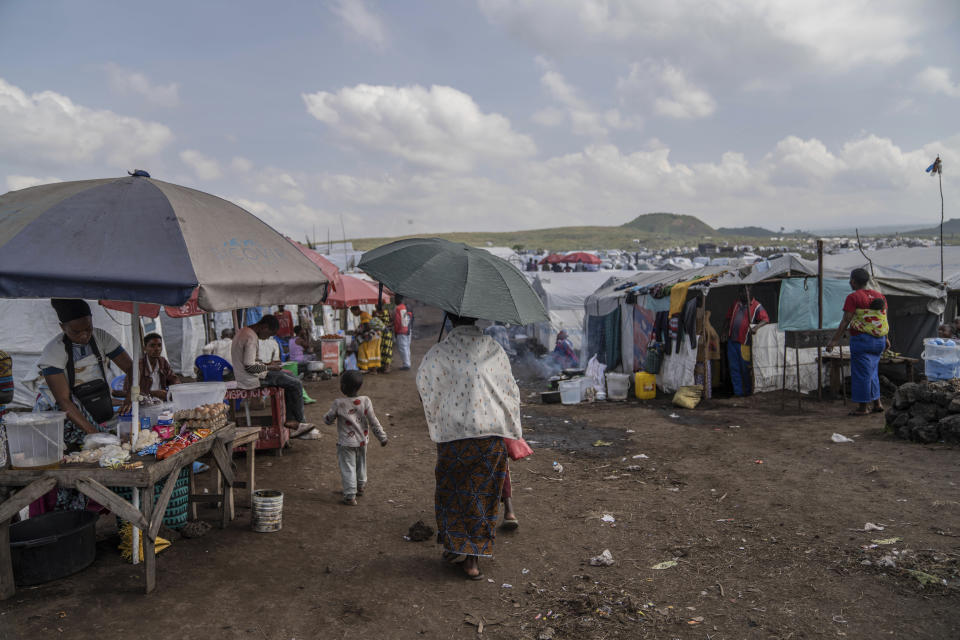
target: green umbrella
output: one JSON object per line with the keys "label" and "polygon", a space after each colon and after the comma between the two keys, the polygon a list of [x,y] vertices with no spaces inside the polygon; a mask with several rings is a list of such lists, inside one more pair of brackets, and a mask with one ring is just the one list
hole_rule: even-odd
{"label": "green umbrella", "polygon": [[513,265],[483,249],[435,238],[412,238],[393,242],[365,253],[358,267],[395,292],[434,306],[454,315],[498,321],[520,325],[550,321],[541,301],[522,273]]}

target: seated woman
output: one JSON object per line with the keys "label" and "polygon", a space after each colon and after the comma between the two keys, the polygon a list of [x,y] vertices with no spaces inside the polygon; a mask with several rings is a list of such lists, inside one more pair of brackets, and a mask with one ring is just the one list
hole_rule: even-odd
{"label": "seated woman", "polygon": [[575,368],[579,366],[579,360],[572,344],[565,330],[561,330],[557,336],[555,348],[551,355],[562,368]]}
{"label": "seated woman", "polygon": [[[178,376],[174,373],[168,360],[162,356],[162,337],[156,333],[149,333],[143,339],[144,353],[139,362],[139,374],[140,394],[152,396],[164,400],[169,399],[169,387],[180,382]],[[125,396],[129,395],[132,379],[127,375],[124,385]]]}
{"label": "seated woman", "polygon": [[300,363],[310,361],[314,359],[314,355],[312,351],[312,346],[307,331],[299,325],[294,327],[294,335],[289,344],[289,360]]}

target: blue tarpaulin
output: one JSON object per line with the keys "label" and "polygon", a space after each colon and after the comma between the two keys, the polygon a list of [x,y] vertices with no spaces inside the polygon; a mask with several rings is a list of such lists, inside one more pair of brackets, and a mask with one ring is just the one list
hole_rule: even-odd
{"label": "blue tarpaulin", "polygon": [[[779,331],[803,331],[818,329],[818,303],[817,280],[814,276],[806,278],[787,278],[782,281],[779,302],[778,317]],[[842,309],[846,296],[852,292],[848,280],[832,279],[823,279],[823,328],[830,329],[838,327],[843,315]]]}

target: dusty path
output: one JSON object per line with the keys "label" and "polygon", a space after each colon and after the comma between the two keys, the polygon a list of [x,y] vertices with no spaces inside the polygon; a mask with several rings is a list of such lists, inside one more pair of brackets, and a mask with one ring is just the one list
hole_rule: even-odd
{"label": "dusty path", "polygon": [[[391,438],[388,448],[372,447],[368,458],[370,485],[358,508],[340,507],[333,431],[317,442],[298,442],[282,457],[260,456],[258,486],[285,491],[284,528],[277,534],[252,534],[246,509],[231,526],[195,540],[179,540],[159,557],[159,590],[144,598],[139,570],[120,561],[114,538],[101,541],[95,566],[74,577],[20,592],[0,606],[0,638],[73,637],[309,639],[314,638],[476,638],[478,628],[464,622],[467,613],[486,621],[482,637],[497,638],[730,638],[960,638],[958,559],[960,552],[959,450],[945,445],[924,446],[895,440],[881,433],[881,417],[849,420],[839,403],[781,411],[778,398],[768,396],[740,404],[719,400],[690,412],[675,412],[664,403],[523,407],[526,434],[538,454],[512,466],[520,531],[497,536],[497,559],[481,564],[490,582],[468,583],[440,562],[434,542],[408,543],[402,537],[418,518],[432,525],[434,447],[427,438],[411,371],[368,378],[365,388]],[[951,586],[921,586],[904,568],[879,568],[876,561],[894,549],[918,552],[906,565],[951,578]],[[307,414],[317,422],[336,392],[336,380],[307,386],[316,403]],[[415,341],[415,361],[434,342],[436,333],[421,323],[422,340]],[[601,568],[589,566],[588,559],[609,548],[616,564]],[[903,541],[863,551],[871,540],[894,537]],[[831,444],[834,430],[856,439],[855,444]],[[886,525],[884,532],[857,532],[867,521]],[[676,567],[653,571],[651,565],[676,559]],[[555,459],[565,467],[562,475],[550,470]]]}

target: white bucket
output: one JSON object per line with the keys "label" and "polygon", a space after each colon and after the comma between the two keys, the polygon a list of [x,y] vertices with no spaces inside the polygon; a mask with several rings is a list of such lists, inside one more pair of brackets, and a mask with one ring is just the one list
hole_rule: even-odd
{"label": "white bucket", "polygon": [[607,390],[607,396],[610,401],[625,401],[628,397],[631,375],[609,372],[605,374]]}
{"label": "white bucket", "polygon": [[274,490],[256,490],[253,495],[252,514],[252,529],[256,532],[270,532],[279,531],[282,527],[283,492]]}
{"label": "white bucket", "polygon": [[581,384],[579,380],[567,380],[558,382],[558,386],[561,396],[561,403],[568,405],[578,404],[581,400]]}

